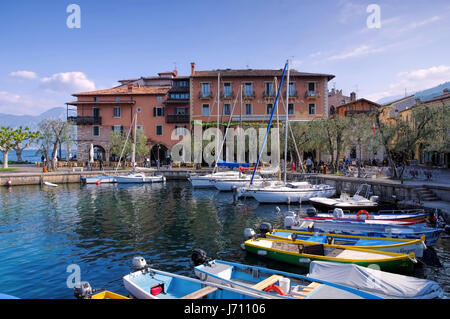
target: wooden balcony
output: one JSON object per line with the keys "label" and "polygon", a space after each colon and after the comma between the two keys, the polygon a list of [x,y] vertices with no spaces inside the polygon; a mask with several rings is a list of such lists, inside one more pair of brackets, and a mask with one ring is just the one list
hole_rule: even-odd
{"label": "wooden balcony", "polygon": [[101,125],[102,123],[102,119],[101,117],[85,116],[70,116],[66,118],[68,122],[73,122],[77,125]]}

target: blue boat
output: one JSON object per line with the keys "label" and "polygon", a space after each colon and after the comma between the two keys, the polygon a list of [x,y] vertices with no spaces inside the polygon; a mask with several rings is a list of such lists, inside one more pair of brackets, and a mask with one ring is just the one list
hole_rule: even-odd
{"label": "blue boat", "polygon": [[202,281],[198,279],[162,271],[151,268],[147,264],[144,258],[136,256],[133,260],[133,265],[139,264],[139,267],[134,266],[135,269],[142,268],[123,277],[123,283],[128,292],[134,297],[138,299],[267,299],[276,298],[276,296],[266,292],[255,289],[251,289],[245,290],[228,287],[215,283]]}
{"label": "blue boat", "polygon": [[433,246],[439,238],[444,229],[440,227],[429,227],[422,223],[407,225],[371,222],[371,223],[356,221],[322,220],[313,220],[299,217],[295,212],[289,212],[284,221],[284,227],[287,229],[303,231],[327,233],[346,235],[392,238],[415,239],[425,236],[425,244],[428,246]]}
{"label": "blue boat", "polygon": [[196,265],[194,269],[196,276],[204,282],[214,283],[231,287],[244,292],[258,290],[270,292],[274,298],[297,299],[383,299],[373,294],[343,285],[325,281],[297,274],[274,270],[266,268],[219,260],[209,260],[202,263],[203,259],[198,257],[202,250],[194,250],[193,259]]}

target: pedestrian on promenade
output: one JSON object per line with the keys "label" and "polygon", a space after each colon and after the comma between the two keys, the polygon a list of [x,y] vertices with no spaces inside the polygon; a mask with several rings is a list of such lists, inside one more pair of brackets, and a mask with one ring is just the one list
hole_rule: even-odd
{"label": "pedestrian on promenade", "polygon": [[311,173],[312,165],[312,161],[310,157],[308,157],[306,161],[307,173]]}

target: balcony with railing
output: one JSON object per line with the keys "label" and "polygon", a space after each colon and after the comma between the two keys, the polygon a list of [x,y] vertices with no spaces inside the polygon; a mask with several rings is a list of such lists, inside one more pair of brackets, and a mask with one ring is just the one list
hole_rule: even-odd
{"label": "balcony with railing", "polygon": [[235,96],[233,91],[222,91],[221,94],[221,98],[224,99],[234,99]]}
{"label": "balcony with railing", "polygon": [[201,99],[212,99],[213,97],[213,95],[211,91],[207,92],[201,92],[203,91],[199,92],[198,97]]}
{"label": "balcony with railing", "polygon": [[274,98],[276,95],[275,91],[271,90],[273,91],[269,91],[265,90],[263,93],[263,98]]}
{"label": "balcony with railing", "polygon": [[256,95],[255,91],[251,90],[252,91],[245,90],[243,93],[243,98],[249,99],[257,97],[256,96]]}
{"label": "balcony with railing", "polygon": [[166,123],[189,123],[190,119],[190,118],[189,114],[169,114],[167,115],[166,116]]}
{"label": "balcony with railing", "polygon": [[67,119],[68,122],[73,122],[77,125],[101,125],[102,123],[102,119],[101,117],[85,116],[68,116]]}
{"label": "balcony with railing", "polygon": [[315,99],[320,98],[320,95],[318,91],[306,91],[305,94],[305,98],[310,99]]}
{"label": "balcony with railing", "polygon": [[[290,90],[289,93],[289,98],[298,98],[298,92],[296,91]],[[283,97],[285,97],[287,92],[286,93],[286,89],[283,93]]]}

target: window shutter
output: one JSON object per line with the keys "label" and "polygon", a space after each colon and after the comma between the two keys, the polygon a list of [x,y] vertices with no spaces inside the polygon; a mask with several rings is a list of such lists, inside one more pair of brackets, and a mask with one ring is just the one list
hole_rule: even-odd
{"label": "window shutter", "polygon": [[156,107],[153,107],[153,114],[155,118],[156,116]]}

